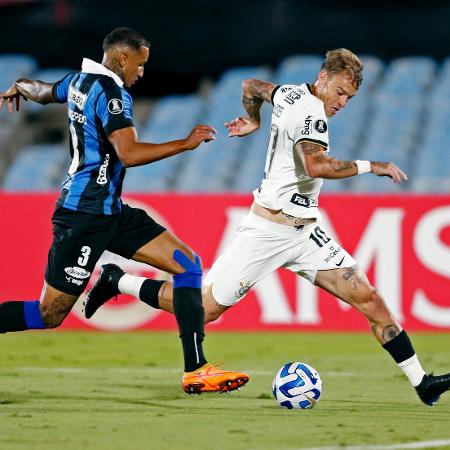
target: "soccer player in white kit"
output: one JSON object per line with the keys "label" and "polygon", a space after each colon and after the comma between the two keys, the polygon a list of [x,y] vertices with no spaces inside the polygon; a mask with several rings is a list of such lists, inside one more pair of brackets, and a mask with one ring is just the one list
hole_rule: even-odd
{"label": "soccer player in white kit", "polygon": [[[368,173],[390,177],[395,184],[406,181],[407,177],[394,163],[367,161],[341,161],[329,155],[328,120],[342,109],[356,93],[361,83],[363,66],[357,56],[347,49],[328,51],[315,85],[279,85],[250,78],[243,81],[242,100],[247,116],[237,118],[225,124],[231,137],[244,137],[260,128],[260,109],[264,101],[273,104],[272,120],[264,176],[260,187],[254,191],[254,201],[248,214],[236,231],[231,245],[217,260],[204,280],[203,301],[206,322],[217,319],[224,311],[241,300],[256,282],[282,266],[294,272],[356,308],[368,319],[375,337],[390,354],[415,388],[421,400],[430,406],[437,402],[441,394],[450,388],[450,374],[438,376],[427,374],[422,368],[409,338],[389,309],[378,291],[371,284],[356,262],[332,237],[320,220],[318,201],[323,179],[341,179]],[[143,279],[124,273],[117,265],[105,265],[101,276],[88,296],[86,310],[90,315],[110,297],[112,283],[114,292],[134,295],[152,306],[173,312],[172,288],[169,282],[160,285],[157,298],[151,298],[139,289]]]}

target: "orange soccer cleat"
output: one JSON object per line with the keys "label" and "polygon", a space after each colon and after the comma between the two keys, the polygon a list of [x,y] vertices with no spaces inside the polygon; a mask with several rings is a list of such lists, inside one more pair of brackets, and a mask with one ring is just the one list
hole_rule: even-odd
{"label": "orange soccer cleat", "polygon": [[249,374],[241,372],[225,371],[208,363],[192,372],[186,372],[183,377],[182,382],[182,386],[184,391],[189,394],[200,394],[203,392],[228,392],[238,389],[249,381]]}

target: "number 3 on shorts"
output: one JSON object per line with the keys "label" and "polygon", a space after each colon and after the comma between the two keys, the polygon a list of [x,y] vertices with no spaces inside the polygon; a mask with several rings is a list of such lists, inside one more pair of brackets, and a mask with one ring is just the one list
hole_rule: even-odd
{"label": "number 3 on shorts", "polygon": [[84,267],[88,262],[89,257],[91,252],[91,248],[88,246],[83,246],[81,249],[81,255],[78,259],[78,265]]}

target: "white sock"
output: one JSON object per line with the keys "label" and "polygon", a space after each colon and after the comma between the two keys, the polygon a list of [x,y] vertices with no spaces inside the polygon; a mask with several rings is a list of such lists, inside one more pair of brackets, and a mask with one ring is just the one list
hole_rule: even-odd
{"label": "white sock", "polygon": [[413,356],[402,362],[397,364],[400,368],[408,378],[409,381],[414,388],[419,385],[423,378],[426,373],[423,369],[415,353]]}
{"label": "white sock", "polygon": [[143,277],[139,277],[132,275],[128,274],[124,274],[120,279],[118,283],[118,288],[121,293],[131,295],[138,299],[139,299],[139,293],[142,285],[147,278]]}

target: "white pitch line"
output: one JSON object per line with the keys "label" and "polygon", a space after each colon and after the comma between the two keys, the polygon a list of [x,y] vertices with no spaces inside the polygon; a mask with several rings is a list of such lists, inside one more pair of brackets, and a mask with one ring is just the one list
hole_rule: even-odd
{"label": "white pitch line", "polygon": [[405,450],[422,449],[434,447],[441,447],[450,446],[450,439],[446,439],[444,440],[426,441],[407,443],[402,444],[380,445],[354,446],[339,446],[325,447],[303,448],[297,450]]}

